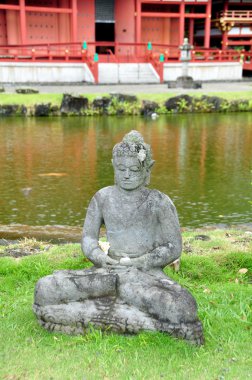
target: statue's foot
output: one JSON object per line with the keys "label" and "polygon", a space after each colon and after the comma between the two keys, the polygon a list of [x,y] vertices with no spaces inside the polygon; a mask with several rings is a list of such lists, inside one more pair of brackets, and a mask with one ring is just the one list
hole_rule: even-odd
{"label": "statue's foot", "polygon": [[199,345],[204,343],[201,321],[174,324],[169,322],[160,321],[139,310],[133,306],[130,306],[114,297],[107,297],[94,300],[87,300],[83,302],[76,302],[67,304],[42,306],[34,304],[33,309],[41,326],[50,331],[74,335],[86,333],[91,325],[105,331],[113,331],[119,333],[137,333],[141,331],[159,331],[167,333],[175,337],[184,339],[194,344]]}
{"label": "statue's foot", "polygon": [[33,306],[33,310],[36,315],[39,324],[45,329],[51,332],[57,332],[66,334],[71,335],[81,335],[85,334],[85,328],[84,324],[80,321],[74,321],[70,324],[67,320],[65,321],[61,319],[58,319],[50,309],[48,310],[44,307],[39,306],[35,304]]}
{"label": "statue's foot", "polygon": [[204,343],[204,338],[202,324],[200,321],[191,322],[175,324],[167,322],[160,322],[158,321],[156,326],[158,330],[170,334],[175,337],[184,339],[193,344],[198,345],[203,345]]}
{"label": "statue's foot", "polygon": [[155,330],[153,321],[148,315],[133,306],[130,306],[113,297],[105,297],[93,300],[86,300],[82,302],[74,302],[66,304],[41,306],[36,304],[33,305],[33,310],[35,313],[41,326],[50,331],[62,332],[69,334],[84,334],[91,325],[106,331],[108,330],[120,333],[136,333],[143,330]]}

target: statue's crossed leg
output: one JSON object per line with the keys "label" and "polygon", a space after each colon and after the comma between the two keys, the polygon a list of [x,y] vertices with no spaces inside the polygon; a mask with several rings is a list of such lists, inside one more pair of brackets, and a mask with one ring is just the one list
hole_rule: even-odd
{"label": "statue's crossed leg", "polygon": [[59,271],[40,280],[36,287],[34,309],[42,326],[50,330],[68,333],[83,334],[90,324],[103,329],[111,329],[112,331],[134,333],[143,330],[164,331],[175,336],[184,338],[198,344],[202,344],[202,327],[197,317],[197,307],[195,301],[189,292],[163,274],[158,276],[133,268],[115,271],[111,270],[93,268],[88,270],[72,271]]}

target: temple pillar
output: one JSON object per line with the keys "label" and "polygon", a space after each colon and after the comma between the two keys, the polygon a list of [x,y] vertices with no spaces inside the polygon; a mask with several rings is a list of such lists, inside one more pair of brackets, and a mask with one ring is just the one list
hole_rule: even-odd
{"label": "temple pillar", "polygon": [[15,45],[20,44],[20,35],[19,24],[20,26],[19,12],[17,11],[10,10],[6,10],[6,22],[7,40],[7,44],[10,45]]}
{"label": "temple pillar", "polygon": [[194,20],[195,19],[191,18],[189,20],[189,42],[192,46],[194,43]]}
{"label": "temple pillar", "polygon": [[225,30],[222,35],[222,49],[227,49],[228,45],[228,32],[229,31]]}
{"label": "temple pillar", "polygon": [[[227,49],[228,43],[228,31],[226,28],[223,32],[222,30],[223,35],[222,33],[222,49]],[[227,10],[228,12],[228,2],[229,1],[225,0],[223,8],[223,9],[224,14]],[[226,27],[226,24],[225,25]]]}
{"label": "temple pillar", "polygon": [[171,42],[170,33],[171,35],[171,23],[169,18],[165,18],[163,21],[163,39],[162,43],[166,44],[170,44]]}
{"label": "temple pillar", "polygon": [[[59,38],[59,42],[61,43],[70,42],[71,38],[70,37],[70,15],[68,14],[59,14],[58,17],[59,23],[58,21],[59,29],[59,34],[58,32]],[[61,0],[60,5],[63,8],[69,8],[69,0]]]}
{"label": "temple pillar", "polygon": [[19,0],[20,8],[20,28],[21,40],[21,44],[26,44],[27,40],[26,23],[25,3],[25,0]]}
{"label": "temple pillar", "polygon": [[180,5],[180,11],[179,28],[179,44],[182,45],[184,40],[184,36],[185,22],[185,5],[184,0]]}
{"label": "temple pillar", "polygon": [[136,41],[137,43],[141,43],[141,0],[136,0]]}
{"label": "temple pillar", "polygon": [[208,48],[210,47],[210,43],[211,27],[211,3],[209,0],[206,6],[206,11],[205,28],[204,44],[204,48]]}
{"label": "temple pillar", "polygon": [[77,42],[77,0],[72,0],[72,10],[71,25],[72,35],[71,42]]}
{"label": "temple pillar", "polygon": [[[136,43],[140,43],[142,42],[141,39],[142,39],[141,32],[142,25],[141,24],[141,0],[136,0],[136,11],[135,13],[136,19],[135,23],[136,21]],[[136,56],[140,55],[141,53],[141,49],[142,48],[138,47],[136,49]]]}

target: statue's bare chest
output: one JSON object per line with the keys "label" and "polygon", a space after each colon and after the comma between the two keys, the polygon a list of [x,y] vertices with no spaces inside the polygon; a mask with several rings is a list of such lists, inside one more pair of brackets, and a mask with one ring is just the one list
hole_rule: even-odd
{"label": "statue's bare chest", "polygon": [[113,199],[109,198],[103,207],[103,216],[104,222],[107,228],[128,228],[134,226],[139,226],[143,225],[146,227],[149,223],[152,224],[156,218],[156,214],[155,211],[146,197],[142,198],[132,199],[128,198],[126,202],[124,198],[117,197]]}

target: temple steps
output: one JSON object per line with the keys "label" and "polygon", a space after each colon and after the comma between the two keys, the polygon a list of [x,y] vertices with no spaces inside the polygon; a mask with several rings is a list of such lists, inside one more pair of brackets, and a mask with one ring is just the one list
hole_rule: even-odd
{"label": "temple steps", "polygon": [[116,83],[160,83],[160,79],[158,74],[150,63],[99,63],[98,68],[99,83],[107,84]]}

